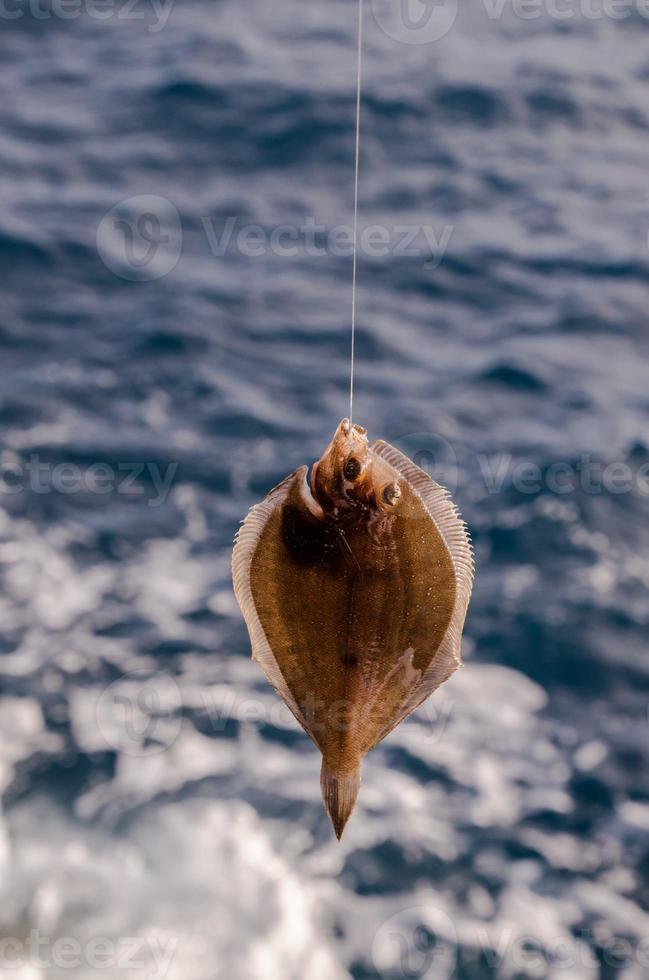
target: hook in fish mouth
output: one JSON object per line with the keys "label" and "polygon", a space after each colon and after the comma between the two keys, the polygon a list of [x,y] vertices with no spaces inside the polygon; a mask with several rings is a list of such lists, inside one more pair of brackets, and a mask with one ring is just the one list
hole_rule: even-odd
{"label": "hook in fish mouth", "polygon": [[367,429],[357,423],[351,423],[349,418],[344,418],[339,425],[339,429],[344,435],[349,436],[353,430],[360,435],[367,435]]}

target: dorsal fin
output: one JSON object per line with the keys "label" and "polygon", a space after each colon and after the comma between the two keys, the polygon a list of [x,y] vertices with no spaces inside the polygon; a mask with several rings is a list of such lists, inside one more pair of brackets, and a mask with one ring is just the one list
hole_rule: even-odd
{"label": "dorsal fin", "polygon": [[411,713],[451,675],[461,664],[461,637],[473,583],[474,571],[473,551],[467,527],[451,498],[448,490],[438,484],[399,450],[382,440],[372,443],[371,450],[392,467],[420,498],[446,544],[452,559],[456,577],[456,602],[452,618],[442,643],[418,685],[406,702],[400,714],[381,735],[382,739]]}
{"label": "dorsal fin", "polygon": [[253,659],[259,663],[271,684],[283,699],[302,727],[310,734],[308,725],[284,679],[258,616],[251,588],[251,565],[260,538],[270,518],[286,500],[293,485],[304,480],[309,468],[303,465],[274,488],[262,502],[251,509],[236,535],[232,559],[232,574],[235,593],[250,635]]}

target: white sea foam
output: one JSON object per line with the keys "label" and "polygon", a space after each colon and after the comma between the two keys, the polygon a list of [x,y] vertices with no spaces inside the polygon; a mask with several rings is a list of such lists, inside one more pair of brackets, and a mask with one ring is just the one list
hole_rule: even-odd
{"label": "white sea foam", "polygon": [[[127,831],[117,836],[99,828],[85,829],[45,803],[15,809],[11,821],[13,856],[4,885],[0,920],[4,935],[22,941],[23,971],[34,969],[34,937],[39,937],[39,957],[48,964],[43,975],[54,980],[68,976],[87,977],[97,940],[105,940],[103,975],[110,978],[184,980],[211,980],[216,975],[272,980],[279,976],[312,977],[316,980],[341,980],[348,975],[334,960],[320,911],[321,889],[279,856],[262,823],[249,805],[211,800],[190,800],[142,810],[129,823]],[[61,967],[61,943],[72,939],[80,965]],[[129,950],[140,965],[128,963]]]}

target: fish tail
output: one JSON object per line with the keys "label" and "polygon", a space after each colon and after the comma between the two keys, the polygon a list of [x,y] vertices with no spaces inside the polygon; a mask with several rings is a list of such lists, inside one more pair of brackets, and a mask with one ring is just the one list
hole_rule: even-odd
{"label": "fish tail", "polygon": [[360,762],[351,768],[328,764],[327,758],[323,758],[321,773],[321,787],[324,804],[331,819],[337,837],[340,841],[346,825],[353,811],[361,784],[361,775]]}

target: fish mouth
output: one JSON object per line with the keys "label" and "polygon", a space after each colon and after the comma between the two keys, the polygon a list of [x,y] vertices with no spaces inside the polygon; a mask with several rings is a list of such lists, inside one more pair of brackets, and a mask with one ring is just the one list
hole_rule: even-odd
{"label": "fish mouth", "polygon": [[363,467],[368,459],[367,431],[364,427],[351,422],[349,418],[343,418],[336,430],[332,439],[321,458],[312,464],[308,480],[308,484],[313,495],[325,512],[330,514],[344,511],[357,510],[360,505],[358,497],[359,487],[355,486],[355,481],[346,478],[344,471],[346,463],[354,457]]}
{"label": "fish mouth", "polygon": [[352,431],[362,436],[367,434],[367,429],[356,423],[352,424],[349,418],[344,418],[339,425],[339,431],[343,433],[345,436],[349,436],[352,432]]}
{"label": "fish mouth", "polygon": [[347,493],[341,480],[336,480],[336,485],[325,490],[318,488],[317,480],[320,461],[313,463],[308,484],[310,488],[312,498],[321,512],[321,516],[324,514],[340,516],[345,512],[356,508],[356,501]]}

